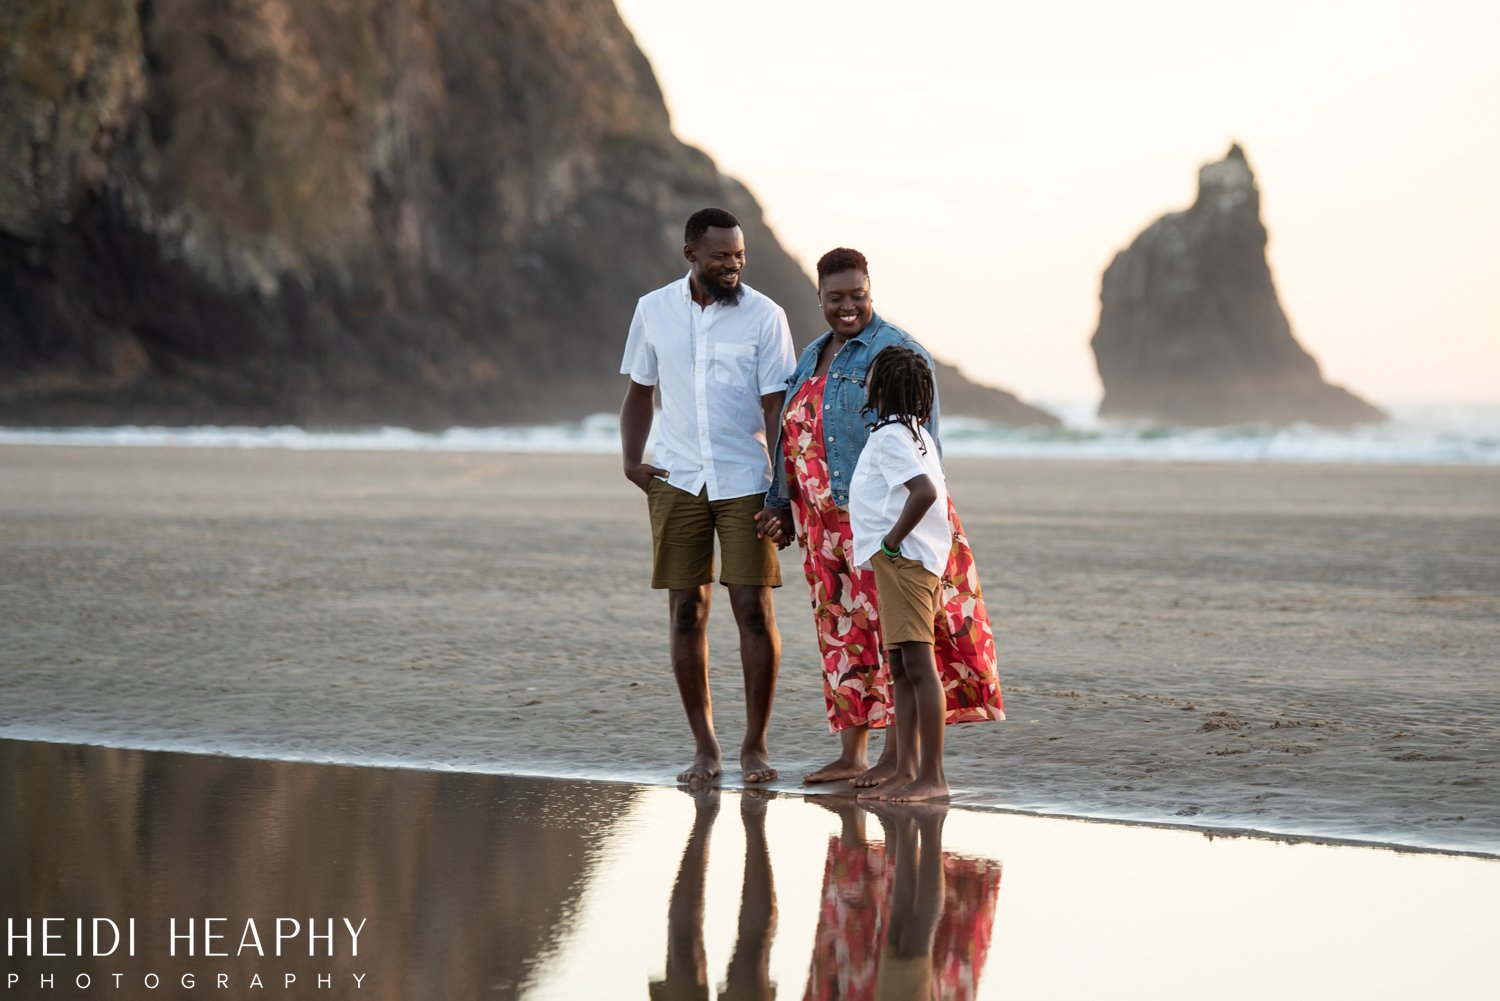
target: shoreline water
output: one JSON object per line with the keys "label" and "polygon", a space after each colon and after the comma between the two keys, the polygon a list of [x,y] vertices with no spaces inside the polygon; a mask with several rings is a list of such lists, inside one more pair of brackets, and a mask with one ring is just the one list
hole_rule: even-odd
{"label": "shoreline water", "polygon": [[[209,748],[156,742],[121,742],[37,733],[0,731],[0,741],[54,745],[60,748],[80,748],[226,759],[234,761],[397,771],[402,772],[636,788],[694,790],[663,774],[593,773],[578,770],[530,768],[523,761],[487,767],[474,763],[446,763],[346,757],[335,754],[306,755],[282,754],[271,748],[249,749]],[[1244,839],[1284,844],[1387,850],[1398,854],[1431,855],[1500,861],[1500,843],[1490,848],[1461,848],[1403,841],[1396,831],[1385,837],[1340,836],[1323,832],[1260,828],[1246,824],[1197,824],[1160,817],[1071,812],[1065,803],[1051,808],[1027,809],[996,802],[969,790],[957,789],[945,806],[950,810],[1048,820],[1054,820],[1199,834],[1211,839]],[[851,790],[827,785],[806,785],[785,776],[770,783],[748,784],[740,781],[732,768],[710,785],[725,793],[753,793],[804,799],[855,800]]]}
{"label": "shoreline water", "polygon": [[[1500,878],[1497,859],[1382,850],[1367,844],[1316,843],[934,806],[867,809],[848,799],[718,789],[693,792],[642,785],[303,764],[0,740],[0,766],[12,780],[0,795],[0,854],[24,861],[0,873],[0,896],[77,934],[46,945],[47,925],[25,921],[1,973],[14,988],[206,989],[232,997],[262,993],[273,983],[289,996],[353,984],[361,996],[594,998],[619,994],[621,984],[678,985],[697,997],[717,981],[791,990],[876,982],[892,962],[890,930],[922,914],[938,923],[929,945],[937,996],[1187,997],[1249,954],[1278,972],[1292,996],[1402,998],[1434,988],[1471,997],[1491,982],[1485,934]],[[1167,940],[1176,944],[1171,977],[1135,960]],[[1265,986],[1242,978],[1222,986],[1220,996],[1254,998]],[[105,936],[85,942],[84,924]],[[941,882],[920,876],[940,865]]]}
{"label": "shoreline water", "polygon": [[[594,776],[669,785],[689,744],[664,655],[665,605],[642,575],[649,544],[642,505],[608,456],[0,446],[0,530],[7,664],[0,676],[0,735],[272,756]],[[948,755],[957,804],[1493,853],[1500,845],[1500,699],[1493,684],[1500,623],[1500,472],[1486,467],[1088,463],[953,459],[948,476],[975,550],[999,640],[1008,721],[950,728]],[[775,601],[785,648],[771,743],[787,789],[832,755],[800,562],[789,550]],[[731,761],[741,719],[733,626],[722,605],[710,620],[717,719]]]}

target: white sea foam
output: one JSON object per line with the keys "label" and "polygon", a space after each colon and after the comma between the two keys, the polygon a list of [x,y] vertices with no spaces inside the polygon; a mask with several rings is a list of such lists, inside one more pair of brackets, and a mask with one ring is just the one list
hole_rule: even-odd
{"label": "white sea foam", "polygon": [[[1065,420],[1061,429],[1007,428],[968,418],[948,418],[941,425],[945,456],[966,457],[1173,461],[1387,463],[1500,465],[1500,405],[1411,405],[1391,407],[1391,421],[1343,431],[1308,426],[1192,428],[1098,420],[1092,403],[1043,404]],[[619,448],[618,422],[614,414],[601,414],[563,424],[450,429],[437,433],[390,427],[342,431],[309,431],[294,427],[220,427],[0,428],[0,444],[48,444],[177,447],[279,448],[305,450],[439,451],[608,454]]]}
{"label": "white sea foam", "polygon": [[1096,417],[1094,404],[1047,405],[1065,421],[1062,429],[1007,429],[958,417],[944,422],[942,433],[945,455],[976,457],[1117,459],[1177,461],[1389,463],[1500,465],[1500,405],[1411,405],[1390,407],[1391,419],[1381,424],[1338,430],[1307,425],[1188,428],[1142,422],[1104,421]]}

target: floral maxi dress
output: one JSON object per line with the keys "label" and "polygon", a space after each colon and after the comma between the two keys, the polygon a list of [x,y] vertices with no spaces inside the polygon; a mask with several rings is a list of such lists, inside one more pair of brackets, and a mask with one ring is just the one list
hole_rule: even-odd
{"label": "floral maxi dress", "polygon": [[[783,438],[786,466],[823,663],[825,696],[830,727],[834,732],[853,726],[885,727],[893,716],[889,669],[880,642],[874,574],[852,566],[852,539],[848,511],[834,504],[822,427],[822,401],[827,376],[808,380],[796,391],[784,415]],[[935,657],[946,696],[948,723],[1004,719],[993,633],[984,602],[972,553],[950,497],[947,513],[954,540],[942,582],[942,608],[935,622]]]}

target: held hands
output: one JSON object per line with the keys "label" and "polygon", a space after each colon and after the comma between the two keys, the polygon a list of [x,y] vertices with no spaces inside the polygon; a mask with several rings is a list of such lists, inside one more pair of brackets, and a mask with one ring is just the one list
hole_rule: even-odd
{"label": "held hands", "polygon": [[790,508],[767,507],[754,516],[757,526],[757,535],[770,540],[775,544],[778,550],[786,548],[792,539],[794,532]]}
{"label": "held hands", "polygon": [[637,462],[624,464],[624,476],[644,492],[648,492],[651,479],[656,478],[665,479],[669,474],[668,470],[643,462]]}

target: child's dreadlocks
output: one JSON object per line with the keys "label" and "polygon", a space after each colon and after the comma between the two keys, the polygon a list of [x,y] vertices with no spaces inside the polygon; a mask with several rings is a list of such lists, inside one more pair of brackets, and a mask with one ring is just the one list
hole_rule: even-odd
{"label": "child's dreadlocks", "polygon": [[882,350],[873,360],[867,375],[866,403],[861,412],[874,414],[876,419],[868,425],[870,431],[889,424],[898,423],[908,428],[925,454],[926,450],[921,438],[920,427],[931,419],[935,392],[932,372],[921,355],[909,348],[893,345]]}

